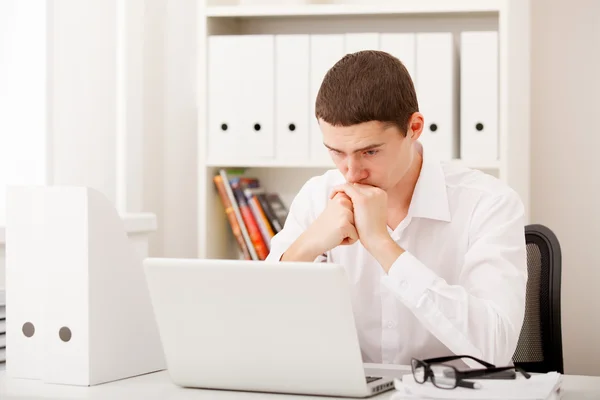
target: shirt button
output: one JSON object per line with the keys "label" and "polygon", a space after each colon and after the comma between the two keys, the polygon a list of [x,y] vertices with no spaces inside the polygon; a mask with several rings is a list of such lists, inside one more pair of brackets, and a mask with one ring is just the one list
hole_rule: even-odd
{"label": "shirt button", "polygon": [[403,288],[406,288],[408,284],[407,281],[403,280],[400,282],[400,286]]}
{"label": "shirt button", "polygon": [[395,324],[393,321],[389,321],[388,320],[387,327],[391,329],[392,328],[396,325]]}

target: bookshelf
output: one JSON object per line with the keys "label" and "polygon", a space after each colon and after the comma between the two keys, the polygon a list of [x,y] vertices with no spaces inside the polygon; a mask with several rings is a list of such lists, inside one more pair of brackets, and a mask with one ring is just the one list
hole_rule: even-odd
{"label": "bookshelf", "polygon": [[469,161],[458,158],[449,161],[482,170],[505,181],[519,193],[529,215],[529,148],[530,144],[529,96],[529,0],[398,0],[394,1],[384,0],[359,1],[355,0],[306,0],[304,4],[280,4],[242,5],[233,0],[198,0],[198,57],[197,61],[198,83],[198,254],[199,258],[237,258],[239,253],[213,181],[221,168],[245,168],[245,176],[258,178],[267,191],[277,192],[288,207],[301,186],[310,178],[334,167],[332,162],[312,159],[296,159],[244,156],[211,152],[208,145],[209,103],[209,37],[218,35],[303,34],[392,33],[451,32],[456,38],[462,31],[496,31],[498,35],[498,159]]}

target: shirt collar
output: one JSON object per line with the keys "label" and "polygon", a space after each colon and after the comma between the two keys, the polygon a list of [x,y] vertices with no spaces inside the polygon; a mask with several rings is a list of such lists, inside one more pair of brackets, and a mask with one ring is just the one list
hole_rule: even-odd
{"label": "shirt collar", "polygon": [[423,159],[420,173],[412,197],[408,212],[408,216],[434,219],[447,222],[451,221],[451,217],[446,185],[445,175],[440,162],[433,154],[417,142]]}

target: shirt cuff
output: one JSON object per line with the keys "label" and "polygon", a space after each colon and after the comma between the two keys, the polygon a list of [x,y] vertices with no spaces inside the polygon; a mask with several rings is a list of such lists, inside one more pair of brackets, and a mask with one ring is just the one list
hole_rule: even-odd
{"label": "shirt cuff", "polygon": [[285,250],[271,248],[271,249],[265,260],[266,261],[276,261],[274,262],[280,261],[283,254],[284,254]]}
{"label": "shirt cuff", "polygon": [[382,282],[387,286],[407,305],[412,308],[417,308],[426,292],[431,287],[438,277],[433,271],[426,266],[410,253],[405,250],[392,265],[387,275],[382,275]]}

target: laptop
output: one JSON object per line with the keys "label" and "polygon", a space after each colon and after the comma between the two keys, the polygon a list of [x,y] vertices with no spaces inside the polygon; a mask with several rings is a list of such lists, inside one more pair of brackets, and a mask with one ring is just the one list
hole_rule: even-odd
{"label": "laptop", "polygon": [[191,259],[145,258],[144,270],[170,376],[174,383],[183,387],[277,393],[350,397],[367,397],[393,389],[393,377],[366,376],[356,331],[347,278],[342,266],[330,263],[275,262],[259,261]]}

